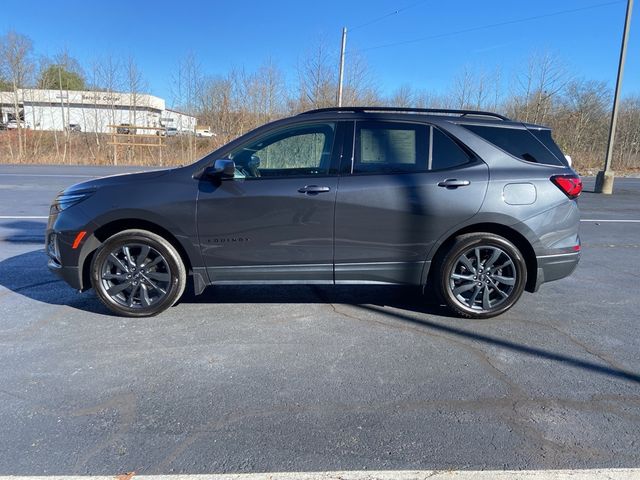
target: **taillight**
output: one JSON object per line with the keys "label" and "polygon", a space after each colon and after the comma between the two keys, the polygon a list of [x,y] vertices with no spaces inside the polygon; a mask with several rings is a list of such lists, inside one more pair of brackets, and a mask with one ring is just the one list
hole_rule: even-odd
{"label": "taillight", "polygon": [[551,181],[571,199],[574,199],[578,197],[582,191],[583,186],[582,181],[579,176],[575,175],[555,175],[550,178]]}

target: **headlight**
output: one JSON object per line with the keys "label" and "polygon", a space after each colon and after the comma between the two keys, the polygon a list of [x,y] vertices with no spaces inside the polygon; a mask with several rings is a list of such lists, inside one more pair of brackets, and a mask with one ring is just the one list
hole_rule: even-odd
{"label": "headlight", "polygon": [[86,199],[92,195],[96,190],[87,190],[85,191],[78,191],[66,193],[64,192],[60,193],[55,199],[51,207],[52,212],[59,212],[68,208]]}

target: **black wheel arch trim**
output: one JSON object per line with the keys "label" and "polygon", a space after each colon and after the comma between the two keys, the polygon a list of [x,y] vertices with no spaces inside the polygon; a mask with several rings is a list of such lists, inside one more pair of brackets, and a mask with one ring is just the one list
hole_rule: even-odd
{"label": "black wheel arch trim", "polygon": [[525,286],[525,291],[534,292],[539,286],[536,281],[538,269],[538,262],[536,254],[537,236],[525,225],[512,217],[493,213],[485,215],[479,213],[467,221],[457,225],[441,236],[439,240],[432,245],[425,259],[421,280],[423,289],[432,281],[430,268],[436,258],[444,253],[448,245],[452,244],[455,238],[459,235],[476,232],[487,232],[502,236],[513,243],[521,251],[527,266],[527,282]]}
{"label": "black wheel arch trim", "polygon": [[107,238],[114,234],[127,229],[137,229],[148,230],[161,236],[171,243],[177,250],[185,264],[187,271],[198,274],[195,286],[198,293],[203,290],[202,284],[209,284],[209,279],[205,269],[196,235],[190,236],[186,234],[174,224],[166,219],[151,212],[128,212],[127,216],[121,212],[112,212],[96,219],[92,222],[95,227],[83,242],[78,257],[78,271],[82,272],[80,280],[81,290],[90,289],[89,274],[91,259],[95,252]]}

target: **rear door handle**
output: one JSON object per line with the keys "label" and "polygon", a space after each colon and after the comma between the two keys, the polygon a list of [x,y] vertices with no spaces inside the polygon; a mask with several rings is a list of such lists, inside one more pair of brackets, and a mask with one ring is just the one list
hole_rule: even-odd
{"label": "rear door handle", "polygon": [[311,185],[307,185],[298,189],[298,192],[308,194],[316,194],[320,193],[329,192],[331,187],[323,186]]}
{"label": "rear door handle", "polygon": [[450,179],[446,179],[446,180],[439,182],[438,185],[439,187],[454,188],[466,186],[470,185],[470,181],[466,180]]}

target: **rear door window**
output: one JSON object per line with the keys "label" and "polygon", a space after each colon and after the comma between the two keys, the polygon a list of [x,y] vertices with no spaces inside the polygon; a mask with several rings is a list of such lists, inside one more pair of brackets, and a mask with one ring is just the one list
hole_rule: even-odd
{"label": "rear door window", "polygon": [[396,122],[361,121],[356,123],[356,137],[353,173],[403,173],[423,171],[427,171],[428,151],[428,126],[424,125]]}
{"label": "rear door window", "polygon": [[563,166],[567,164],[558,158],[527,129],[497,127],[482,125],[461,125],[465,128],[469,130],[508,153],[516,157],[525,161],[542,164]]}
{"label": "rear door window", "polygon": [[353,169],[353,174],[380,173],[390,174],[401,173],[411,173],[444,170],[461,166],[470,163],[475,158],[449,136],[432,125],[397,122],[371,121],[358,121],[356,125],[356,136]]}

